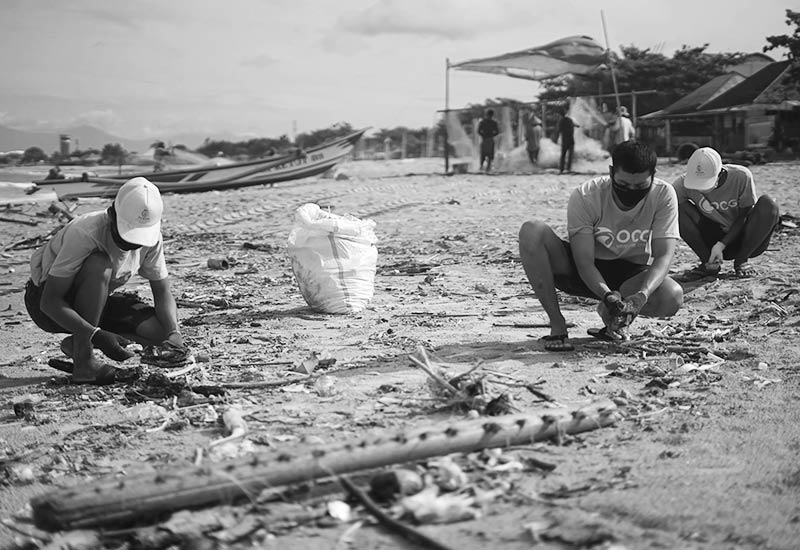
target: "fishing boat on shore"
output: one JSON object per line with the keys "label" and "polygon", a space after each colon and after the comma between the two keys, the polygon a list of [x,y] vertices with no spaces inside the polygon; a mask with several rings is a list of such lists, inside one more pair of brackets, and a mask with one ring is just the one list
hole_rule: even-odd
{"label": "fishing boat on shore", "polygon": [[307,149],[298,149],[282,154],[254,160],[220,165],[208,165],[183,167],[179,169],[121,174],[112,176],[96,177],[86,173],[78,177],[58,179],[47,179],[34,181],[29,193],[35,193],[44,189],[54,191],[61,200],[91,197],[114,197],[119,187],[130,178],[141,176],[146,178],[157,186],[162,193],[187,193],[229,189],[282,182],[309,177],[326,172],[351,152],[367,129],[363,129]]}

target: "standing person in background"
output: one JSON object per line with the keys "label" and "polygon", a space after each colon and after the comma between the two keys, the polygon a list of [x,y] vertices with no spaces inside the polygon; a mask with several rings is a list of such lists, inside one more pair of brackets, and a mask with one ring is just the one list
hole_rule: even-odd
{"label": "standing person in background", "polygon": [[484,171],[484,161],[486,164],[485,172],[489,174],[495,153],[495,144],[494,139],[499,133],[499,127],[494,117],[494,109],[488,109],[478,125],[478,133],[481,137],[480,156],[480,170]]}
{"label": "standing person in background", "polygon": [[634,139],[635,135],[635,129],[629,115],[627,108],[624,106],[619,106],[617,115],[611,125],[611,139],[609,145],[609,151],[612,152],[614,147],[622,142]]}
{"label": "standing person in background", "polygon": [[558,143],[560,138],[561,152],[559,166],[559,174],[563,174],[566,167],[566,172],[571,172],[575,144],[574,137],[574,130],[578,126],[567,113],[567,109],[562,107],[560,112],[561,117],[558,123],[555,136],[554,141]]}
{"label": "standing person in background", "polygon": [[673,184],[678,199],[680,232],[682,238],[698,256],[700,265],[680,275],[680,280],[687,282],[718,275],[724,260],[733,260],[734,273],[738,277],[745,278],[755,274],[747,260],[763,253],[769,245],[772,234],[779,223],[779,207],[767,194],[757,198],[753,176],[748,168],[733,164],[723,164],[720,154],[710,146],[695,150],[688,162],[686,173],[678,177]]}
{"label": "standing person in background", "polygon": [[536,115],[532,115],[526,127],[525,135],[526,141],[526,150],[530,161],[533,166],[537,165],[541,139],[543,134],[542,123],[540,119]]}

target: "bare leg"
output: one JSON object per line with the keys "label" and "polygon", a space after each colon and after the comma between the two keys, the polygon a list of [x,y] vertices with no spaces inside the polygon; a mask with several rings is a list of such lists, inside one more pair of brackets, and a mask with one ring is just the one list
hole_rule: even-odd
{"label": "bare leg", "polygon": [[767,195],[762,195],[758,200],[749,214],[743,230],[743,237],[734,259],[735,266],[745,264],[747,260],[763,253],[768,247],[773,232],[779,220],[779,210],[777,204]]}
{"label": "bare leg", "polygon": [[[96,252],[88,257],[76,277],[74,283],[76,291],[73,307],[78,314],[93,326],[97,326],[106,303],[111,275],[111,266],[109,258],[102,253]],[[102,365],[94,356],[93,347],[88,334],[73,334],[72,356],[74,361],[74,371],[73,376],[76,381],[90,380],[94,378]]]}
{"label": "bare leg", "polygon": [[550,321],[551,329],[551,335],[562,335],[567,334],[567,323],[560,310],[554,280],[554,274],[570,274],[572,270],[571,263],[561,240],[545,222],[535,220],[524,223],[519,234],[520,257],[528,280]]}
{"label": "bare leg", "polygon": [[706,263],[709,259],[711,247],[713,243],[709,244],[703,237],[700,227],[700,213],[695,206],[687,202],[685,202],[679,205],[679,226],[680,236],[697,255],[701,262]]}

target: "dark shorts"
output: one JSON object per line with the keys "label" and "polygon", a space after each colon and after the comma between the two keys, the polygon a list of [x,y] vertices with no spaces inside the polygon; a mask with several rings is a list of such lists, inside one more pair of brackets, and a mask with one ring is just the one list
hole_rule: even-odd
{"label": "dark shorts", "polygon": [[[629,279],[647,270],[649,266],[620,259],[616,260],[605,260],[595,259],[595,265],[603,277],[607,285],[613,290],[619,290],[622,284]],[[571,250],[569,242],[561,240],[569,259],[572,272],[568,275],[554,274],[554,282],[557,289],[571,295],[597,299],[596,295],[588,288],[579,275]]]}
{"label": "dark shorts", "polygon": [[482,158],[488,158],[493,159],[495,152],[495,145],[493,139],[488,139],[481,142],[481,154]]}
{"label": "dark shorts", "polygon": [[[727,234],[721,225],[701,214],[698,226],[700,235],[707,247],[711,248]],[[723,255],[724,260],[730,260],[736,257],[741,246],[744,233],[742,230],[737,237],[724,248]]]}
{"label": "dark shorts", "polygon": [[[136,294],[124,292],[117,292],[109,296],[102,314],[99,325],[102,329],[119,334],[131,335],[136,333],[136,329],[141,323],[155,315],[155,309],[146,303]],[[45,284],[37,287],[30,279],[26,285],[24,297],[26,308],[31,318],[38,327],[47,332],[54,333],[70,333],[70,331],[64,328],[54,321],[41,310],[40,304]],[[71,305],[74,301],[74,291],[70,290],[66,298]]]}

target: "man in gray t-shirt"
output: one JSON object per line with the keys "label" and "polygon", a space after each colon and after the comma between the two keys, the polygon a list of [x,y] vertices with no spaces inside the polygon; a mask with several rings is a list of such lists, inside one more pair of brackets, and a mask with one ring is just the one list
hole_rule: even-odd
{"label": "man in gray t-shirt", "polygon": [[[50,365],[72,373],[72,383],[91,384],[107,384],[125,380],[121,369],[100,362],[93,354],[95,347],[115,361],[124,361],[134,355],[121,345],[128,337],[146,346],[164,346],[176,350],[176,355],[185,356],[188,352],[178,327],[176,303],[170,289],[161,233],[162,200],[158,188],[143,177],[135,177],[121,186],[112,205],[107,210],[88,213],[74,219],[32,254],[30,265],[31,277],[26,286],[25,297],[26,309],[37,326],[49,333],[68,333],[60,348],[74,363],[51,359]],[[113,292],[128,281],[136,273],[149,281],[154,304],[150,306],[134,296]]]}
{"label": "man in gray t-shirt", "polygon": [[613,340],[625,337],[626,328],[638,314],[659,317],[674,315],[682,305],[683,295],[681,287],[667,275],[679,236],[677,200],[672,185],[654,177],[657,156],[646,144],[630,140],[615,146],[609,175],[590,180],[573,191],[568,204],[567,217],[569,241],[562,241],[548,225],[539,220],[524,222],[519,235],[520,255],[527,277],[550,321],[551,334],[544,338],[547,351],[571,351],[574,347],[568,340],[567,323],[559,307],[556,289],[575,295],[599,299],[598,312],[605,326],[600,329],[590,329],[589,334],[600,339]]}
{"label": "man in gray t-shirt", "polygon": [[680,235],[699,258],[700,265],[681,274],[680,280],[686,282],[719,275],[724,260],[733,260],[734,274],[742,278],[751,276],[755,273],[748,263],[749,259],[759,256],[768,248],[772,234],[779,223],[779,209],[774,200],[767,195],[757,197],[753,176],[748,168],[733,164],[723,164],[720,154],[711,147],[703,147],[694,152],[687,163],[687,170],[673,182],[678,200]]}

